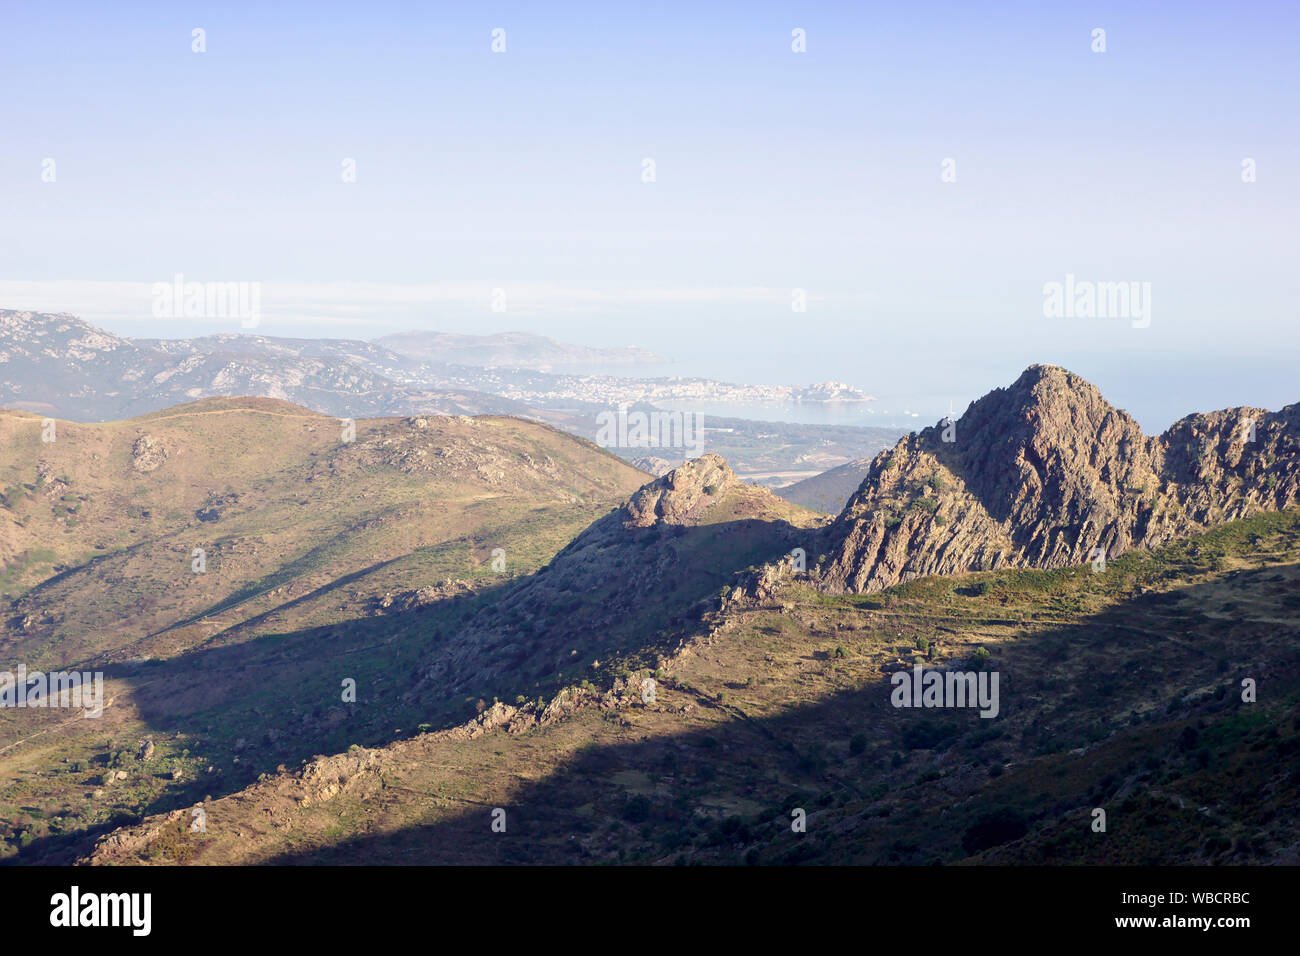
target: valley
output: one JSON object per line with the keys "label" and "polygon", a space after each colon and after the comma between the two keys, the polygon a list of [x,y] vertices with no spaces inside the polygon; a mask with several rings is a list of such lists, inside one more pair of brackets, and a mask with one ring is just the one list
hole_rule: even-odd
{"label": "valley", "polygon": [[[931,428],[872,458],[855,496],[836,516],[796,505],[741,477],[721,455],[705,454],[654,478],[593,444],[540,423],[507,417],[421,416],[341,422],[274,399],[214,399],[108,424],[57,423],[55,442],[42,442],[42,418],[18,412],[1,416],[5,614],[0,669],[102,672],[106,705],[97,719],[55,709],[0,709],[0,855],[9,863],[430,863],[875,864],[1300,862],[1296,814],[1300,665],[1296,650],[1300,499],[1296,411],[1232,410],[1188,417],[1161,436],[1146,437],[1084,381],[1052,366],[1038,366],[970,407],[950,444]],[[890,675],[917,668],[998,677],[996,717],[968,708],[895,707]]]}

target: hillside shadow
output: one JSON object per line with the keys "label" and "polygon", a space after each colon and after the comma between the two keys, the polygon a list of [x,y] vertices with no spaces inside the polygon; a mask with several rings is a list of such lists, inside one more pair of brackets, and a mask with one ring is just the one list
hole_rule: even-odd
{"label": "hillside shadow", "polygon": [[[139,813],[119,814],[95,828],[39,838],[23,848],[17,862],[64,863],[87,851],[96,836],[146,815],[166,812],[242,790],[264,774],[295,769],[318,755],[344,752],[353,744],[375,748],[419,733],[449,728],[473,719],[486,701],[548,698],[564,686],[608,677],[591,663],[634,650],[646,654],[665,652],[701,626],[699,618],[683,611],[711,598],[746,562],[777,559],[788,541],[803,533],[786,523],[743,519],[707,527],[629,530],[617,564],[604,554],[583,562],[583,589],[565,587],[568,547],[546,567],[484,591],[447,598],[425,607],[279,634],[263,634],[240,643],[206,644],[166,660],[103,665],[105,680],[120,680],[146,729],[96,749],[89,766],[95,771],[116,769],[115,752],[135,749],[138,736],[169,742],[168,755],[185,749],[187,765],[196,768],[141,806]],[[128,763],[131,775],[166,776],[166,766]],[[541,616],[517,614],[523,602],[541,603]],[[431,682],[428,675],[435,664],[456,679]],[[345,681],[355,681],[355,701],[344,701]],[[93,721],[82,729],[83,739],[100,736]],[[605,601],[607,593],[632,597],[628,602]],[[527,648],[523,660],[512,647]]]}
{"label": "hillside shadow", "polygon": [[[1232,825],[1259,829],[1267,819],[1244,776],[1213,818],[1190,809],[1167,819],[1133,788],[1180,787],[1175,776],[1222,773],[1230,783],[1241,770],[1240,755],[1213,743],[1245,720],[1266,740],[1270,731],[1246,712],[1236,693],[1243,672],[1267,681],[1272,699],[1296,701],[1300,691],[1300,660],[1295,643],[1268,642],[1276,626],[1241,618],[1225,625],[1197,613],[1219,609],[1223,580],[1165,593],[1142,595],[1067,627],[1049,629],[1000,646],[989,667],[1000,674],[1000,714],[984,720],[973,710],[895,709],[886,676],[764,719],[748,719],[733,707],[697,695],[692,703],[726,712],[731,720],[678,734],[588,746],[542,780],[526,783],[504,803],[508,830],[494,833],[488,804],[438,821],[273,858],[276,865],[664,863],[684,854],[705,862],[955,864],[1065,817],[1079,816],[1078,833],[1088,833],[1087,806],[1111,806],[1115,826],[1140,826],[1148,835],[1141,862],[1175,862]],[[1268,595],[1279,569],[1238,572],[1229,586]],[[1040,862],[1079,863],[1085,850],[1063,839]],[[1265,775],[1288,773],[1267,750],[1261,752]],[[791,811],[806,810],[808,833],[791,832]],[[970,669],[971,663],[953,659],[953,669]]]}

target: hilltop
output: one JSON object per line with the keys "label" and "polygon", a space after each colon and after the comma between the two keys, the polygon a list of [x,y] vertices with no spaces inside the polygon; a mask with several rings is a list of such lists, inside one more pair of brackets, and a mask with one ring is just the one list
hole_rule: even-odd
{"label": "hilltop", "polygon": [[808,540],[824,519],[740,479],[720,457],[706,454],[643,486],[620,507],[590,525],[535,574],[514,583],[491,604],[449,633],[420,685],[455,694],[472,692],[512,699],[521,689],[528,694],[532,682],[553,672],[573,673],[580,680],[603,680],[609,674],[647,666],[668,649],[677,647],[717,603],[719,589],[731,583],[736,571],[774,560]]}
{"label": "hilltop", "polygon": [[823,583],[832,588],[868,592],[922,576],[1011,567],[1058,568],[1101,556],[1112,558],[1132,548],[1150,548],[1217,523],[1295,504],[1300,494],[1300,404],[1276,412],[1244,407],[1185,417],[1159,436],[1146,437],[1132,417],[1110,405],[1095,387],[1062,368],[1041,365],[1029,368],[1011,387],[995,390],[977,401],[955,422],[939,424],[907,437],[877,457],[830,532]]}
{"label": "hilltop", "polygon": [[[173,339],[120,337],[71,315],[0,310],[0,406],[71,421],[110,421],[145,415],[202,398],[256,396],[287,401],[324,415],[347,418],[494,414],[544,421],[587,439],[599,436],[600,416],[619,404],[647,400],[743,400],[754,397],[828,400],[835,390],[736,385],[701,379],[645,379],[586,373],[582,363],[597,362],[621,372],[659,359],[638,349],[592,349],[519,333],[479,336],[413,332],[370,340],[274,337],[250,331]],[[898,440],[896,429],[766,423],[709,416],[709,450],[725,453],[742,472],[759,474],[817,467],[869,455]],[[615,450],[627,460],[645,455],[649,448],[631,447]],[[677,448],[653,450],[680,464]]]}

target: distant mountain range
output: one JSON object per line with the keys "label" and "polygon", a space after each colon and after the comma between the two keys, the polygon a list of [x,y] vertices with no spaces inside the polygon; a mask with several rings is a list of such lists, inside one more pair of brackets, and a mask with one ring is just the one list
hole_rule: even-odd
{"label": "distant mountain range", "polygon": [[522,404],[470,388],[449,386],[446,366],[414,359],[375,344],[356,340],[279,339],[255,335],[225,334],[189,339],[131,339],[112,334],[70,315],[0,311],[0,406],[79,421],[106,421],[143,414],[205,397],[242,395],[283,399],[327,415],[353,417],[441,413],[454,414],[525,414],[529,410]]}
{"label": "distant mountain range", "polygon": [[603,370],[621,366],[648,366],[665,363],[664,359],[647,350],[635,347],[617,349],[593,348],[559,342],[551,338],[520,332],[499,333],[479,336],[422,331],[408,331],[378,338],[376,344],[407,357],[429,361],[481,367],[503,367],[549,371]]}
{"label": "distant mountain range", "polygon": [[355,417],[425,414],[530,414],[562,425],[568,416],[638,402],[863,402],[872,398],[847,384],[830,382],[806,387],[732,384],[685,377],[639,378],[600,373],[642,367],[664,361],[644,349],[594,349],[518,332],[478,336],[423,332],[398,333],[375,340],[277,338],[259,335],[226,333],[189,339],[136,339],[115,335],[70,315],[0,310],[0,406],[82,421],[116,420],[207,397],[243,395],[284,399],[330,416]]}

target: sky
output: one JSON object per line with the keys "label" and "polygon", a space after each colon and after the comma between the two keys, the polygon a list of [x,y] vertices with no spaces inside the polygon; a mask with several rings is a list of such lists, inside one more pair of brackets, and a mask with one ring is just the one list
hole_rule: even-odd
{"label": "sky", "polygon": [[[0,307],[72,313],[120,334],[174,338],[241,329],[227,316],[155,317],[152,290],[172,280],[259,283],[259,334],[370,338],[410,327],[469,333],[523,330],[596,346],[641,345],[673,360],[670,372],[769,384],[843,380],[929,419],[1010,381],[1033,362],[1064,364],[1155,431],[1186,413],[1244,403],[1274,408],[1300,400],[1300,271],[1295,265],[1300,204],[1300,6],[1292,3],[652,3],[395,4],[387,3],[7,3],[0,40],[6,92],[0,107]],[[1138,283],[1145,316],[1045,315],[1045,283]]]}

